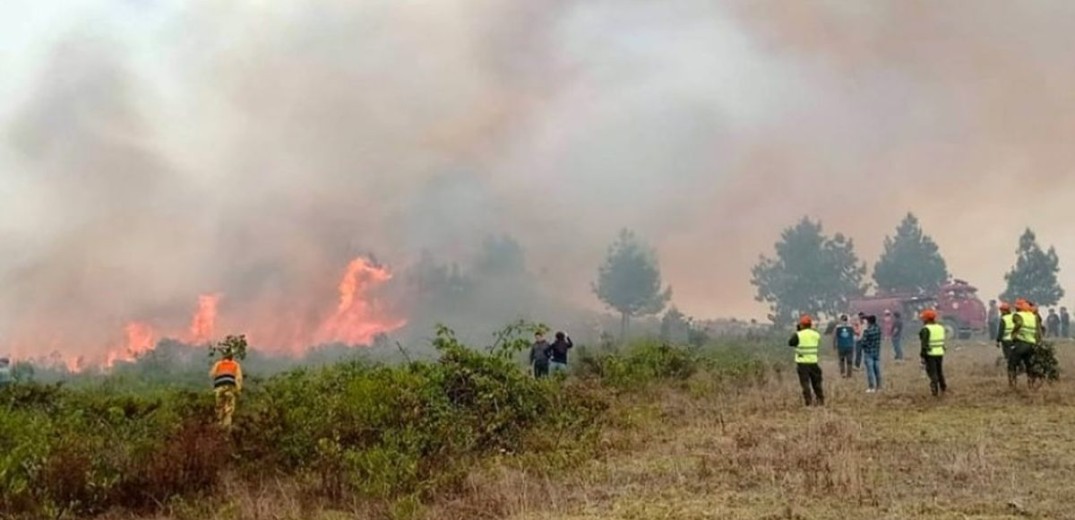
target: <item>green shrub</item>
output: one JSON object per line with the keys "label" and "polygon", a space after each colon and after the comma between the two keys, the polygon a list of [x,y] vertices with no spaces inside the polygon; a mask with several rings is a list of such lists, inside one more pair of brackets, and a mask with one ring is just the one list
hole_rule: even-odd
{"label": "green shrub", "polygon": [[264,380],[250,379],[239,399],[234,429],[226,431],[215,426],[213,394],[129,382],[128,374],[98,381],[86,380],[75,387],[21,383],[0,392],[0,510],[20,518],[86,517],[115,509],[150,515],[168,503],[186,503],[218,493],[226,475],[255,485],[279,478],[292,479],[310,497],[331,502],[366,498],[398,517],[409,517],[432,495],[461,492],[466,476],[477,463],[495,457],[517,457],[527,461],[542,460],[549,468],[566,467],[598,448],[602,421],[611,403],[609,387],[628,392],[658,381],[685,381],[704,373],[726,382],[764,381],[768,367],[747,349],[680,347],[649,341],[639,343],[622,352],[582,353],[575,367],[581,378],[535,380],[516,362],[536,327],[519,322],[498,333],[494,346],[479,351],[461,344],[450,330],[439,327],[434,343],[439,359],[389,366],[356,361],[281,373]]}

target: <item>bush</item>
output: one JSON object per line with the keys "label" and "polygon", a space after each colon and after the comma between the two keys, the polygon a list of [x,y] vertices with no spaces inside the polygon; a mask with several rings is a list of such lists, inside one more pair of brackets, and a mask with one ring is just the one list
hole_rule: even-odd
{"label": "bush", "polygon": [[1059,380],[1060,375],[1059,364],[1056,358],[1053,343],[1046,342],[1042,344],[1034,346],[1030,362],[1034,373],[1038,374],[1044,378],[1047,382],[1054,382]]}
{"label": "bush", "polygon": [[622,393],[638,391],[657,381],[716,381],[719,385],[766,380],[768,369],[752,349],[724,346],[704,349],[644,341],[621,352],[588,353],[581,346],[575,369],[583,378],[535,380],[516,362],[535,327],[519,322],[499,333],[493,346],[480,351],[461,344],[449,329],[439,328],[434,343],[439,359],[388,366],[356,361],[281,373],[263,381],[251,379],[240,397],[234,429],[226,431],[216,427],[212,393],[153,387],[142,380],[127,386],[127,375],[72,387],[21,383],[0,393],[0,511],[19,518],[89,517],[112,509],[150,515],[170,503],[183,503],[219,494],[226,477],[255,486],[281,478],[296,483],[306,497],[333,504],[365,499],[384,511],[413,511],[432,496],[462,492],[467,474],[485,459],[518,456],[520,461],[544,461],[546,468],[567,467],[597,448],[610,400],[610,387]]}
{"label": "bush", "polygon": [[30,518],[96,515],[112,508],[148,513],[178,498],[194,498],[215,494],[228,472],[253,483],[276,476],[293,476],[310,495],[334,501],[353,496],[405,505],[435,493],[459,490],[469,469],[484,456],[556,448],[556,442],[542,442],[543,437],[559,437],[564,429],[571,429],[571,439],[596,439],[597,420],[607,405],[599,393],[567,391],[572,385],[530,378],[512,359],[527,343],[521,336],[527,327],[512,326],[487,353],[461,345],[450,331],[441,327],[434,342],[441,359],[388,367],[351,361],[315,370],[295,370],[249,386],[241,397],[232,434],[215,426],[212,397],[208,392],[157,391],[127,394],[112,388],[70,388],[30,384],[18,385],[0,394],[0,510]]}
{"label": "bush", "polygon": [[608,351],[597,353],[581,351],[576,370],[580,376],[601,378],[602,382],[623,390],[630,390],[654,383],[666,381],[685,381],[702,372],[706,373],[722,384],[760,384],[765,382],[770,372],[780,366],[777,362],[767,363],[759,356],[757,349],[747,350],[737,345],[711,345],[705,348],[689,346],[677,346],[650,340],[633,343],[622,352]]}

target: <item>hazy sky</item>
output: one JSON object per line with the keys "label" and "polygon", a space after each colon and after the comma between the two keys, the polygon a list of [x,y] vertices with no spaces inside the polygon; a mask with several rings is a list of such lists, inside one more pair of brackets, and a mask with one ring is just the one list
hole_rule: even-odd
{"label": "hazy sky", "polygon": [[[691,315],[764,315],[749,284],[749,268],[786,227],[805,214],[822,219],[827,230],[847,232],[870,263],[906,211],[914,211],[939,244],[952,272],[996,295],[1013,258],[1019,232],[1028,224],[1059,251],[1063,268],[1075,253],[1070,194],[1074,186],[1075,72],[1068,64],[1075,45],[1075,3],[1064,1],[917,1],[503,0],[208,1],[6,0],[0,8],[0,234],[4,239],[0,261],[0,325],[13,336],[30,337],[45,328],[64,339],[99,327],[102,343],[126,320],[185,315],[200,292],[224,291],[221,313],[229,313],[228,300],[266,302],[255,310],[229,310],[264,317],[331,293],[335,274],[355,253],[374,252],[389,263],[408,264],[426,247],[447,256],[466,257],[487,233],[511,232],[527,247],[534,272],[575,301],[596,306],[588,285],[609,241],[620,227],[632,227],[657,246],[677,303]],[[1063,271],[1062,283],[1075,290],[1075,273]]]}

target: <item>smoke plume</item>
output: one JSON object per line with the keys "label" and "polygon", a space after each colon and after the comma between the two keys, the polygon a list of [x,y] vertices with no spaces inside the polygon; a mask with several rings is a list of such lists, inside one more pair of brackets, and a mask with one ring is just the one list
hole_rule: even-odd
{"label": "smoke plume", "polygon": [[[120,29],[152,15],[160,31],[72,32],[57,43],[10,113],[2,143],[14,158],[5,170],[1,316],[5,344],[26,356],[57,352],[100,357],[148,331],[203,341],[215,332],[249,332],[258,344],[291,351],[307,341],[365,339],[334,320],[338,313],[358,313],[392,331],[408,316],[384,294],[391,272],[419,262],[423,250],[450,261],[471,258],[485,236],[509,233],[525,246],[530,270],[543,285],[573,306],[599,307],[588,288],[607,245],[619,228],[632,227],[656,246],[680,307],[693,315],[761,315],[753,296],[748,269],[790,223],[807,214],[855,238],[861,256],[871,262],[904,213],[914,211],[939,244],[953,273],[996,295],[1023,226],[1031,226],[1065,258],[1075,253],[1064,195],[1075,183],[1069,170],[1075,151],[1064,138],[1075,133],[1075,70],[1064,64],[1074,41],[1075,6],[1068,2],[821,2],[670,0],[491,0],[434,2],[298,0],[274,2],[156,2],[137,9],[100,7]],[[366,299],[345,308],[342,286],[359,258],[372,275],[353,279]],[[502,309],[517,305],[516,294],[487,294]]]}

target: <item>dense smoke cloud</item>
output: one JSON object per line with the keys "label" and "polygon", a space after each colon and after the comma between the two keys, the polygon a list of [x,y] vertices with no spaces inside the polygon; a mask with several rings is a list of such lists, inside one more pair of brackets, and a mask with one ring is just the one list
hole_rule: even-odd
{"label": "dense smoke cloud", "polygon": [[[1063,138],[1075,131],[1075,72],[1064,66],[1075,9],[1068,3],[779,2],[502,0],[468,2],[324,1],[161,3],[124,16],[165,16],[162,31],[112,40],[76,31],[63,39],[14,112],[4,142],[19,160],[11,167],[1,306],[8,340],[44,339],[50,348],[82,350],[119,341],[125,321],[147,320],[166,330],[184,329],[201,293],[221,293],[219,328],[258,328],[262,337],[290,336],[333,307],[340,275],[353,257],[369,254],[400,269],[418,262],[423,250],[450,261],[472,258],[486,235],[509,233],[522,243],[537,281],[573,304],[597,307],[588,287],[608,242],[620,227],[632,227],[655,243],[681,308],[696,315],[761,315],[749,283],[749,267],[787,225],[806,213],[853,237],[871,264],[885,235],[911,209],[936,238],[953,272],[997,294],[1022,226],[1031,225],[1066,258],[1075,248],[1064,221],[1073,216],[1062,199],[1075,180],[1068,170],[1075,153]],[[518,294],[487,295],[509,309]]]}

